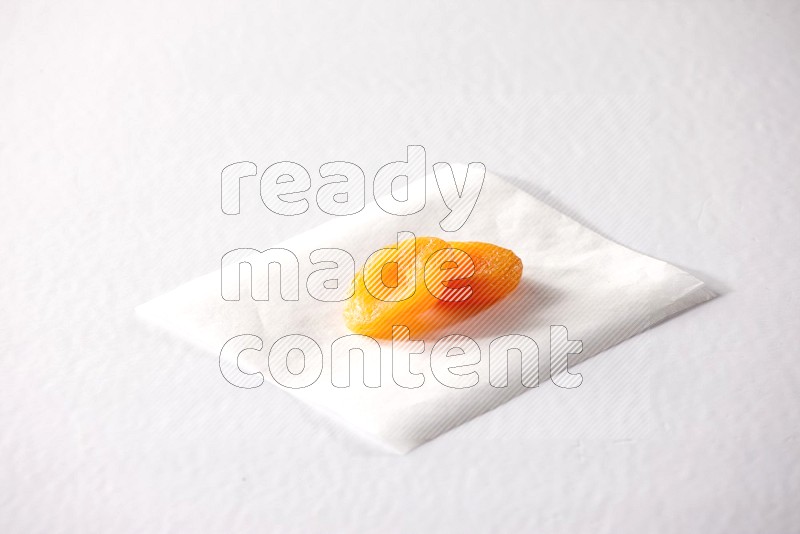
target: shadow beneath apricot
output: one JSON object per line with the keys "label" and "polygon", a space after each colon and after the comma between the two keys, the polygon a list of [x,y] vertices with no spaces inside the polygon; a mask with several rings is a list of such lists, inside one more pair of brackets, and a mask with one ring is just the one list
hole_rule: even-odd
{"label": "shadow beneath apricot", "polygon": [[521,332],[537,324],[542,318],[545,312],[561,300],[563,295],[561,290],[533,280],[523,278],[514,292],[504,299],[477,307],[458,305],[463,303],[446,304],[428,312],[426,319],[427,326],[422,336],[427,341],[435,341],[444,335],[455,334],[464,335],[473,338],[494,337]]}

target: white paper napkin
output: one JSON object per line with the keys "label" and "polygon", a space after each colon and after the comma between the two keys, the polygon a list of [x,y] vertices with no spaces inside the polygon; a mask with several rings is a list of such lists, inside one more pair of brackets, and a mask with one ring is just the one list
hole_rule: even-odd
{"label": "white paper napkin", "polygon": [[[290,373],[268,368],[268,354],[277,340],[297,333],[312,339],[323,353],[321,375],[312,385],[299,389],[285,388],[298,398],[335,417],[353,430],[398,452],[405,452],[529,390],[536,377],[536,362],[510,350],[506,367],[504,350],[489,363],[489,347],[493,340],[512,333],[529,337],[538,345],[538,380],[541,385],[550,375],[551,325],[564,325],[570,340],[581,340],[581,354],[569,356],[570,370],[575,373],[574,365],[675,314],[715,297],[700,280],[674,266],[615,244],[503,180],[488,173],[476,205],[465,225],[455,232],[443,232],[439,222],[449,213],[432,172],[427,178],[427,203],[421,212],[403,217],[387,214],[373,202],[358,214],[341,217],[278,245],[270,243],[249,244],[259,250],[277,246],[292,252],[299,260],[299,301],[252,301],[250,279],[242,277],[241,300],[233,302],[222,299],[220,269],[192,281],[137,308],[141,316],[198,345],[218,358],[225,343],[236,338],[225,347],[235,354],[259,337],[262,350],[243,350],[237,362],[244,373],[259,373],[246,378],[230,367],[229,351],[222,359],[222,370],[239,376],[238,385],[253,386],[263,381],[289,383],[300,368],[305,373],[315,373],[315,359],[291,350],[288,356]],[[514,293],[490,309],[425,338],[425,352],[404,360],[407,369],[393,368],[391,341],[381,341],[380,388],[375,386],[373,369],[367,366],[367,378],[362,378],[362,360],[354,350],[349,388],[333,386],[332,367],[340,385],[347,375],[346,354],[331,360],[331,345],[336,339],[353,334],[345,328],[342,318],[343,302],[321,302],[308,295],[305,282],[316,267],[308,258],[312,251],[322,248],[340,248],[352,254],[358,270],[373,251],[396,242],[398,232],[410,231],[419,236],[436,236],[448,241],[483,241],[511,249],[523,260],[523,279]],[[474,373],[445,379],[449,386],[471,384],[477,372],[478,384],[467,388],[448,387],[440,382],[431,369],[431,350],[439,338],[455,333],[474,339],[480,350],[479,363],[453,373]],[[409,389],[396,384],[392,374],[402,382],[409,369],[425,378],[422,387]],[[572,385],[563,358],[553,365],[553,373],[560,372],[561,384]],[[453,165],[454,176],[463,181],[467,166]],[[270,296],[277,297],[278,284],[272,284]],[[300,347],[314,351],[313,342]],[[496,387],[507,376],[507,386]],[[507,349],[500,340],[495,348]]]}

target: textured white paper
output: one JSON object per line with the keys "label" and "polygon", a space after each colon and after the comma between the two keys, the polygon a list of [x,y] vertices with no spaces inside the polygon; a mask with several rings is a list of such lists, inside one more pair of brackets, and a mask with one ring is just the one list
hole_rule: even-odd
{"label": "textured white paper", "polygon": [[[313,385],[300,389],[285,389],[305,402],[332,415],[354,431],[399,452],[405,452],[531,388],[521,385],[521,373],[530,379],[536,368],[529,364],[520,369],[519,357],[509,356],[507,387],[490,385],[489,345],[496,337],[520,333],[533,339],[539,347],[539,384],[550,376],[550,326],[563,325],[568,329],[569,339],[582,341],[582,352],[569,358],[572,373],[576,364],[642,331],[668,317],[714,297],[699,279],[673,266],[611,242],[503,180],[488,173],[476,206],[465,225],[456,232],[444,232],[438,224],[448,213],[432,172],[427,178],[427,204],[415,215],[400,217],[385,213],[373,202],[357,214],[336,219],[279,244],[261,243],[248,245],[261,250],[272,247],[288,249],[298,257],[300,266],[300,296],[298,301],[252,301],[248,277],[242,279],[242,300],[233,302],[222,299],[220,270],[192,281],[137,308],[139,314],[219,357],[224,343],[246,333],[261,338],[264,349],[243,351],[238,366],[246,373],[261,372],[264,380],[274,383],[266,359],[275,340],[290,334],[302,334],[316,341],[324,356],[321,376]],[[310,272],[319,268],[309,262],[309,254],[319,248],[340,248],[352,254],[359,269],[371,252],[396,242],[397,232],[410,231],[418,236],[433,235],[449,241],[484,241],[511,249],[522,259],[524,270],[521,284],[512,295],[489,309],[425,339],[425,353],[411,356],[410,371],[424,375],[424,385],[413,390],[398,386],[392,376],[391,341],[381,341],[381,386],[372,388],[363,384],[360,357],[352,357],[350,387],[332,386],[330,350],[332,341],[351,334],[342,321],[343,302],[320,302],[310,297],[304,286]],[[430,353],[435,341],[450,333],[474,338],[481,350],[481,361],[468,370],[478,372],[478,385],[460,390],[444,386],[431,374]],[[467,166],[453,165],[455,177],[463,181]],[[254,375],[254,385],[263,378]]]}

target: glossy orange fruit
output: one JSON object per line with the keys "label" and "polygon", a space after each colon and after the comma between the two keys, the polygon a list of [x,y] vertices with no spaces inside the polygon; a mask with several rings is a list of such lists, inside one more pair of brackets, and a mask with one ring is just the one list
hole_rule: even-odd
{"label": "glossy orange fruit", "polygon": [[391,339],[393,325],[403,325],[408,327],[412,336],[424,334],[479,312],[510,294],[518,286],[522,273],[522,262],[512,251],[489,243],[471,242],[448,242],[432,237],[420,237],[403,241],[394,246],[379,250],[368,259],[363,270],[355,274],[355,295],[348,300],[344,312],[345,325],[354,332],[378,338]]}
{"label": "glossy orange fruit", "polygon": [[459,287],[469,284],[473,290],[468,303],[473,306],[493,303],[505,297],[517,287],[520,281],[523,268],[521,259],[510,250],[491,244],[479,242],[451,242],[451,246],[468,254],[474,262],[475,272],[469,279],[454,281],[447,284],[451,287]]}
{"label": "glossy orange fruit", "polygon": [[441,239],[430,237],[408,239],[400,242],[397,246],[380,249],[368,259],[362,271],[355,274],[355,294],[348,300],[344,313],[345,323],[350,330],[360,334],[390,339],[393,324],[404,324],[410,328],[417,325],[413,322],[421,313],[436,304],[437,299],[424,288],[424,266],[430,256],[438,250],[447,248],[448,244]]}

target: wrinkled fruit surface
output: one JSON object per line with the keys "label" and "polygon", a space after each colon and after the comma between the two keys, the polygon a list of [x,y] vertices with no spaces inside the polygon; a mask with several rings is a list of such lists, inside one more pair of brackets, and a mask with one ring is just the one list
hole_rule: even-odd
{"label": "wrinkled fruit surface", "polygon": [[512,251],[489,243],[473,242],[449,242],[433,237],[416,237],[377,251],[367,261],[363,269],[355,275],[355,294],[347,302],[344,313],[345,325],[353,332],[378,338],[391,339],[393,325],[407,325],[412,337],[422,335],[479,312],[507,296],[518,286],[522,273],[522,262]]}

